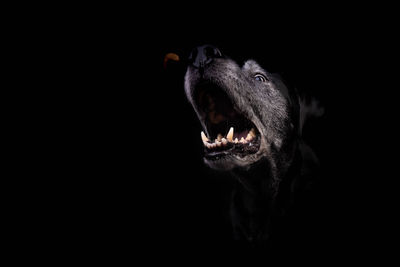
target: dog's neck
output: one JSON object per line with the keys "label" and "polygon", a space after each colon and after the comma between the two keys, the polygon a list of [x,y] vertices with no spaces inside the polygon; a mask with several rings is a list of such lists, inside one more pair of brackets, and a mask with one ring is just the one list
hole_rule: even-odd
{"label": "dog's neck", "polygon": [[248,170],[236,170],[231,173],[236,179],[236,186],[232,194],[231,211],[232,222],[235,236],[238,239],[245,239],[250,241],[255,240],[265,240],[269,238],[270,231],[273,217],[279,215],[285,203],[279,203],[280,195],[283,191],[287,193],[292,182],[285,178],[291,176],[287,174],[298,171],[300,167],[300,160],[299,153],[295,153],[290,165],[284,172],[277,170],[273,163],[266,160],[262,161]]}

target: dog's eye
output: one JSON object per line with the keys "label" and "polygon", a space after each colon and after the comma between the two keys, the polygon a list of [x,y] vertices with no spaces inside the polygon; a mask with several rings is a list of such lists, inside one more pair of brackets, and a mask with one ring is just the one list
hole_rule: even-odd
{"label": "dog's eye", "polygon": [[254,76],[255,80],[263,82],[266,82],[268,79],[263,75],[261,74],[257,74]]}

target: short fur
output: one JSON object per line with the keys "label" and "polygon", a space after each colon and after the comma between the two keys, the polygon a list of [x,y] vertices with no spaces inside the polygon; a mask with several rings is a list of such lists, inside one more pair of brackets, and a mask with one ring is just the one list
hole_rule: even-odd
{"label": "short fur", "polygon": [[[236,109],[253,122],[260,132],[262,138],[260,148],[258,152],[243,158],[233,155],[217,162],[204,160],[208,166],[214,169],[229,171],[238,182],[235,190],[232,195],[231,212],[232,223],[235,237],[239,239],[254,240],[265,240],[269,238],[273,230],[274,218],[283,214],[295,199],[296,192],[302,191],[316,175],[318,167],[318,160],[312,149],[302,139],[302,129],[307,117],[311,115],[321,116],[323,112],[315,100],[306,101],[304,95],[300,96],[296,90],[289,90],[279,75],[273,74],[264,69],[254,60],[248,60],[240,67],[234,60],[224,57],[215,59],[209,64],[200,69],[188,64],[184,82],[186,96],[196,112],[205,132],[208,131],[194,99],[194,89],[197,84],[203,81],[208,81],[216,84],[225,91],[234,104]],[[255,81],[254,76],[259,73],[268,78],[267,82]]]}

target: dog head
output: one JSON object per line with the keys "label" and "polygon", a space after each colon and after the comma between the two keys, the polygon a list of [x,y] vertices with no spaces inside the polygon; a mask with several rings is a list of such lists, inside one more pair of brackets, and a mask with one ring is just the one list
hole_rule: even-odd
{"label": "dog head", "polygon": [[276,157],[286,157],[281,162],[287,162],[293,152],[293,139],[297,135],[298,121],[295,113],[296,99],[283,82],[279,76],[268,72],[257,61],[250,59],[240,65],[232,59],[226,56],[217,48],[210,45],[203,45],[195,48],[189,57],[184,84],[186,96],[193,107],[199,119],[203,129],[201,136],[204,147],[204,161],[210,168],[222,170],[231,170],[237,168],[249,168],[263,159],[276,163],[281,161]]}

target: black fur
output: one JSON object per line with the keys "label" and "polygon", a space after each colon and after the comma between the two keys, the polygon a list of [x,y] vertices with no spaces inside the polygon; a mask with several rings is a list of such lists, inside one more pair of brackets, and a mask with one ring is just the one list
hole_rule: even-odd
{"label": "black fur", "polygon": [[[208,56],[203,53],[192,58],[188,65],[185,78],[185,90],[187,98],[193,106],[205,131],[208,133],[206,118],[196,101],[196,89],[199,84],[211,83],[223,90],[239,112],[256,125],[260,135],[261,143],[258,153],[246,155],[247,156],[230,154],[221,159],[213,161],[205,159],[205,163],[211,168],[230,172],[237,182],[232,195],[230,211],[235,238],[251,241],[269,239],[275,228],[275,224],[281,216],[286,214],[296,201],[297,196],[304,193],[318,174],[318,160],[314,152],[303,140],[302,131],[307,118],[313,116],[320,116],[324,113],[317,101],[287,86],[279,75],[270,73],[264,69],[255,60],[247,60],[241,67],[232,59],[222,55],[218,50],[214,50],[219,52]],[[266,81],[260,82],[253,77],[260,73],[266,77]],[[194,50],[203,52],[204,46]]]}

